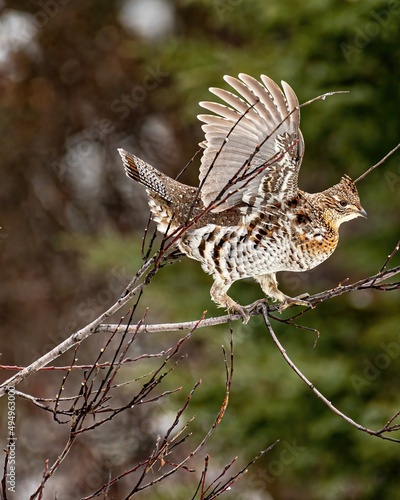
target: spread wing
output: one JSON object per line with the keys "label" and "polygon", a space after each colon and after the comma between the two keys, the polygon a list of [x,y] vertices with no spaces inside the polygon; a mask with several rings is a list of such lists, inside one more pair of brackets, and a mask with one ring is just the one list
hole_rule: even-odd
{"label": "spread wing", "polygon": [[304,150],[304,141],[299,127],[300,115],[297,97],[288,83],[282,82],[283,91],[267,76],[261,74],[261,82],[245,74],[239,74],[239,79],[228,76],[223,77],[238,94],[216,88],[210,88],[211,92],[227,104],[200,102],[201,106],[214,113],[213,115],[202,114],[197,117],[203,122],[202,128],[205,133],[205,140],[201,145],[205,150],[202,157],[200,171],[200,194],[203,202],[207,206],[216,200],[225,202],[217,204],[213,211],[218,212],[240,205],[255,207],[264,202],[289,199],[296,196],[298,175]]}

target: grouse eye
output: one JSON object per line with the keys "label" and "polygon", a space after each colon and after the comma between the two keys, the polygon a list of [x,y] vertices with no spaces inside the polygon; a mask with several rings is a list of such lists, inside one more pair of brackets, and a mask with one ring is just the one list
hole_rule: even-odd
{"label": "grouse eye", "polygon": [[342,207],[346,207],[348,204],[346,200],[341,200],[340,202],[340,206]]}

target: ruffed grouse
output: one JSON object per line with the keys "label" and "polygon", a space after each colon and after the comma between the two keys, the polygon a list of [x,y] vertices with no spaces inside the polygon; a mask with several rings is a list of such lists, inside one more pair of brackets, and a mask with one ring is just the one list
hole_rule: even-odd
{"label": "ruffed grouse", "polygon": [[213,87],[209,90],[226,103],[201,102],[200,105],[213,113],[199,115],[205,135],[198,188],[187,186],[169,177],[130,153],[119,149],[127,175],[147,187],[150,208],[159,231],[170,234],[182,227],[187,227],[177,241],[179,247],[187,256],[200,262],[204,271],[212,275],[214,280],[211,290],[212,300],[220,306],[239,313],[247,320],[250,310],[238,304],[226,294],[229,288],[238,279],[253,277],[268,297],[279,302],[281,310],[292,304],[309,305],[302,297],[290,298],[278,290],[276,273],[280,271],[305,271],[316,267],[330,256],[337,246],[341,223],[367,214],[361,206],[355,183],[345,174],[339,183],[322,192],[311,194],[298,189],[298,175],[304,151],[304,141],[299,127],[300,117],[299,104],[295,93],[287,83],[282,82],[283,91],[267,76],[261,74],[261,82],[245,74],[239,74],[239,79],[225,75],[225,80],[237,93]]}

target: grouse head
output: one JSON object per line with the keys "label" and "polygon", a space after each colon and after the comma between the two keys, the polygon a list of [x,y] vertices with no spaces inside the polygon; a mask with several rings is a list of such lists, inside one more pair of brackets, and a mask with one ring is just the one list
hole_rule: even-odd
{"label": "grouse head", "polygon": [[342,223],[353,219],[359,217],[367,218],[367,214],[361,205],[357,189],[355,184],[349,176],[344,175],[339,183],[324,191],[323,193],[323,215],[328,224],[332,227],[337,230]]}

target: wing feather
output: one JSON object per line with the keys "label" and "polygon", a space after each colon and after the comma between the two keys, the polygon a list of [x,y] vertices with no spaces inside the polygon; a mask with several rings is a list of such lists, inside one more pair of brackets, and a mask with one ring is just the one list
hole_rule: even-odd
{"label": "wing feather", "polygon": [[219,212],[238,205],[256,205],[267,201],[288,199],[297,195],[297,180],[304,149],[304,142],[299,127],[300,119],[299,104],[295,93],[287,83],[282,82],[283,90],[267,76],[261,74],[261,82],[248,75],[241,73],[238,78],[224,76],[225,80],[238,94],[214,87],[209,90],[224,103],[208,102],[201,102],[200,106],[215,114],[201,114],[197,116],[203,123],[202,128],[205,134],[205,140],[201,145],[205,150],[202,157],[200,171],[201,198],[207,206],[215,201],[219,202],[212,211]]}

